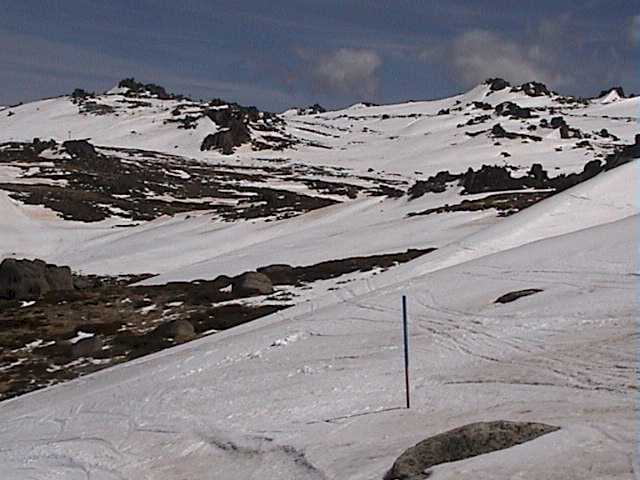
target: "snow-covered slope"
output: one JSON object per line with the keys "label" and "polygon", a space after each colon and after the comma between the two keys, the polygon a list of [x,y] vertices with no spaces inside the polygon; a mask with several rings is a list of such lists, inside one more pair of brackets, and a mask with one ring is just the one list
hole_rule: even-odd
{"label": "snow-covered slope", "polygon": [[[305,116],[292,109],[284,114],[286,134],[300,142],[286,149],[253,151],[250,145],[240,146],[232,156],[199,149],[204,136],[220,129],[202,110],[207,105],[178,98],[129,97],[119,88],[90,100],[114,111],[101,114],[88,113],[70,96],[20,106],[0,115],[0,140],[9,141],[53,138],[60,142],[70,138],[89,138],[93,144],[122,148],[151,149],[236,169],[253,180],[229,180],[231,189],[252,184],[336,200],[342,203],[290,219],[257,218],[235,223],[221,222],[217,212],[162,217],[132,227],[122,213],[123,206],[111,207],[112,220],[94,223],[60,223],[53,213],[29,214],[29,230],[20,228],[0,241],[0,257],[40,255],[86,272],[104,274],[151,272],[164,275],[156,280],[210,278],[222,273],[230,274],[270,263],[309,263],[360,254],[382,253],[426,245],[442,247],[497,221],[494,209],[406,218],[407,214],[483,196],[459,196],[460,189],[448,188],[445,193],[427,195],[416,200],[371,196],[361,190],[354,198],[310,189],[309,180],[363,190],[379,184],[404,191],[416,180],[422,180],[443,170],[460,175],[470,168],[479,169],[483,164],[508,166],[516,177],[524,175],[537,162],[552,176],[581,171],[589,161],[602,159],[620,145],[633,143],[640,98],[631,98],[602,103],[600,98],[583,104],[554,94],[531,96],[515,87],[495,91],[486,83],[464,94],[444,100],[368,107],[361,104],[339,111]],[[30,170],[4,181],[39,184],[53,181]],[[558,115],[582,137],[560,138],[560,129],[547,126]],[[495,138],[490,129],[498,123],[508,132],[540,138]],[[529,113],[508,115],[495,107],[511,101]],[[196,128],[182,128],[170,119],[184,119],[200,111]],[[4,224],[24,224],[23,213],[14,208],[15,221],[4,215]],[[193,201],[210,202],[212,207],[230,203],[225,199],[216,200],[206,196]],[[147,192],[148,198],[171,201],[171,195]],[[5,210],[18,199],[14,196],[2,198]],[[44,242],[28,231],[40,231],[48,240]],[[324,238],[331,238],[332,249],[323,248]],[[574,201],[561,208],[577,209]],[[361,241],[364,236],[375,241]]]}
{"label": "snow-covered slope", "polygon": [[[70,383],[3,403],[0,408],[2,451],[5,478],[212,478],[275,478],[379,478],[403,449],[429,435],[473,421],[495,419],[541,421],[560,426],[561,430],[530,443],[435,469],[434,478],[511,478],[530,475],[551,479],[632,478],[634,443],[635,354],[634,327],[637,269],[635,259],[638,218],[632,218],[537,242],[354,297],[343,298],[321,309],[308,305]],[[403,410],[399,308],[400,294],[408,294],[411,325],[413,409]],[[535,287],[545,291],[510,304],[498,305],[490,303],[506,291]]]}
{"label": "snow-covered slope", "polygon": [[[358,271],[301,286],[275,286],[296,306],[231,329],[62,384],[0,403],[0,461],[5,479],[26,479],[369,479],[381,478],[402,450],[431,435],[475,421],[504,419],[542,422],[561,427],[557,432],[509,449],[435,467],[431,478],[633,479],[634,472],[635,334],[638,268],[637,142],[639,98],[623,98],[615,92],[589,101],[560,97],[535,84],[498,88],[491,81],[450,99],[382,106],[355,105],[344,110],[312,114],[293,109],[268,123],[263,116],[247,122],[252,141],[234,146],[233,154],[199,149],[205,136],[228,130],[212,121],[211,105],[175,97],[133,96],[122,87],[90,98],[90,107],[69,96],[0,110],[0,143],[0,167],[0,257],[37,257],[90,274],[157,274],[141,283],[146,286],[235,275],[272,264],[315,265],[325,261],[431,248],[435,251],[393,268]],[[406,293],[409,303],[413,408],[403,409],[400,299]],[[505,305],[494,301],[505,293],[534,289],[531,294]],[[91,144],[60,144],[69,138],[90,140]],[[483,164],[505,168],[482,171]]]}

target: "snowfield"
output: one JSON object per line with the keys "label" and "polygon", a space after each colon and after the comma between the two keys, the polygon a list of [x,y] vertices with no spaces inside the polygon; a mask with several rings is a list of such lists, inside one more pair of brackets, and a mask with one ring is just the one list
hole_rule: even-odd
{"label": "snowfield", "polygon": [[[436,466],[430,470],[432,479],[634,479],[640,471],[636,450],[638,250],[638,187],[640,160],[635,159],[505,217],[490,209],[408,216],[415,212],[487,196],[483,194],[462,195],[459,185],[411,200],[406,196],[335,196],[341,202],[284,219],[262,218],[223,222],[214,211],[182,213],[126,226],[118,215],[95,223],[66,220],[47,207],[23,204],[0,189],[0,257],[38,257],[91,274],[154,273],[145,286],[234,275],[270,264],[310,265],[328,260],[436,247],[434,252],[373,275],[356,273],[344,285],[332,280],[300,297],[295,306],[249,323],[77,379],[0,403],[0,462],[3,480],[237,479],[287,479],[360,480],[381,479],[401,452],[427,437],[476,421],[503,420],[542,422],[561,429],[512,448]],[[200,151],[199,143],[213,123],[182,130],[156,123],[179,101],[131,110],[126,117],[79,115],[67,97],[14,107],[11,118],[0,108],[0,141],[87,137],[96,145],[156,150],[206,162],[253,168],[265,159],[318,167],[315,178],[369,186],[368,176],[402,189],[445,169],[458,174],[485,164],[512,165],[521,176],[538,162],[552,175],[580,172],[587,161],[603,158],[616,147],[634,142],[640,102],[610,94],[587,104],[568,107],[553,96],[534,97],[482,85],[451,99],[371,107],[358,105],[339,111],[305,116],[293,110],[283,113],[288,133],[304,142],[287,150],[253,152],[245,145],[232,156]],[[533,120],[499,118],[465,128],[457,125],[486,112],[471,102],[489,102],[492,108],[505,100],[536,109],[535,123],[562,113],[570,127],[593,133],[590,149],[575,146],[579,138],[561,139],[556,129],[527,129]],[[401,295],[408,296],[412,409],[404,409]],[[471,132],[487,130],[498,120],[507,131],[542,136],[540,141],[505,140]],[[294,179],[270,179],[282,188],[320,195]],[[494,303],[501,295],[527,289],[541,290],[510,303]],[[0,169],[0,181],[35,182],[10,168]],[[121,95],[116,89],[102,101],[114,106]],[[594,135],[604,127],[618,140]]]}

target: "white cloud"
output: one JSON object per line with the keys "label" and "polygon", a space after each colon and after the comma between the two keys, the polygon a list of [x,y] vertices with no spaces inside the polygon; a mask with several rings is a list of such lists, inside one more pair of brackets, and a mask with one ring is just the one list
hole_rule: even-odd
{"label": "white cloud", "polygon": [[451,45],[450,60],[456,72],[466,84],[476,84],[490,77],[501,77],[513,83],[523,83],[529,81],[540,81],[553,86],[560,86],[571,82],[570,78],[559,73],[552,67],[556,57],[553,52],[539,44],[527,45],[506,39],[492,32],[481,30],[473,30],[460,35]]}
{"label": "white cloud", "polygon": [[372,50],[341,48],[329,54],[317,57],[312,63],[311,74],[314,87],[320,90],[345,94],[352,94],[368,98],[374,96],[378,87],[378,71],[383,62],[379,54]]}

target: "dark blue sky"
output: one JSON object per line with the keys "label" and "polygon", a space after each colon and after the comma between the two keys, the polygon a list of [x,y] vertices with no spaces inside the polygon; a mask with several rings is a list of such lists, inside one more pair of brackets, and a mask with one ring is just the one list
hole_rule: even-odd
{"label": "dark blue sky", "polygon": [[200,98],[220,97],[277,111],[293,106],[318,102],[331,108],[363,100],[385,103],[403,100],[440,97],[459,92],[491,76],[502,76],[515,83],[538,79],[561,93],[589,96],[608,86],[621,84],[627,91],[640,92],[640,6],[629,0],[537,1],[473,0],[420,1],[294,0],[180,0],[0,0],[0,105],[71,92],[76,87],[99,91],[110,88],[121,78],[134,76],[141,81],[159,83],[172,91]]}

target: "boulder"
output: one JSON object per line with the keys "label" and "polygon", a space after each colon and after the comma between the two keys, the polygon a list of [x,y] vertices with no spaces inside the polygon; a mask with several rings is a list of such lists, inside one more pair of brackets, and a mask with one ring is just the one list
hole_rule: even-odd
{"label": "boulder", "polygon": [[478,101],[473,101],[472,104],[474,107],[483,110],[491,110],[494,108],[489,103]]}
{"label": "boulder", "polygon": [[71,354],[74,358],[87,357],[91,357],[98,353],[102,350],[103,346],[102,338],[95,334],[94,336],[81,339],[73,344],[72,343],[71,350]]}
{"label": "boulder", "polygon": [[543,435],[558,431],[559,427],[540,423],[499,421],[473,423],[430,437],[410,448],[400,455],[391,468],[384,477],[385,480],[412,480],[425,479],[429,477],[428,469],[439,464],[457,461],[508,448],[533,440]]}
{"label": "boulder", "polygon": [[501,78],[490,78],[485,81],[485,84],[489,85],[491,91],[496,91],[501,90],[510,86],[510,83],[505,80]]}
{"label": "boulder", "polygon": [[295,285],[297,282],[297,277],[295,272],[295,268],[290,265],[284,264],[276,264],[263,267],[257,269],[258,272],[264,274],[269,277],[273,285]]}
{"label": "boulder", "polygon": [[68,153],[74,158],[93,158],[99,156],[93,145],[86,140],[69,140],[64,142],[63,141],[63,146]]}
{"label": "boulder", "polygon": [[583,137],[579,129],[573,128],[571,128],[567,125],[565,124],[559,127],[560,137],[563,139],[568,139],[575,138],[579,139]]}
{"label": "boulder", "polygon": [[41,260],[18,260],[10,258],[3,260],[0,264],[0,299],[17,300],[27,300],[36,299],[51,291],[65,291],[74,289],[72,273],[69,267],[60,267],[48,264]]}
{"label": "boulder", "polygon": [[531,165],[529,172],[528,170],[528,175],[532,178],[535,183],[534,186],[537,188],[544,188],[545,183],[548,181],[548,175],[546,171],[541,164],[537,163]]}
{"label": "boulder", "polygon": [[270,278],[263,273],[257,272],[247,272],[233,279],[232,294],[239,297],[249,296],[264,295],[273,293],[273,284]]}
{"label": "boulder", "polygon": [[193,324],[187,320],[179,319],[181,320],[174,320],[159,326],[154,330],[154,334],[159,337],[167,339],[173,339],[178,342],[182,342],[190,340],[195,337],[195,330]]}
{"label": "boulder", "polygon": [[559,128],[565,126],[566,128],[567,124],[562,116],[554,116],[556,117],[552,117],[549,123],[549,126],[553,129]]}
{"label": "boulder", "polygon": [[498,104],[495,108],[495,113],[501,116],[506,116],[515,119],[523,119],[530,118],[534,117],[530,108],[522,107],[513,102],[508,101]]}

